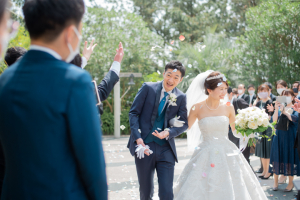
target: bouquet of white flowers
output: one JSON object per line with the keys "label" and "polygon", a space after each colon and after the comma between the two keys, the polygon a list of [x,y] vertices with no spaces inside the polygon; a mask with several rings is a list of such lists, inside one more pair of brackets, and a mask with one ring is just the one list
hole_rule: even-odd
{"label": "bouquet of white flowers", "polygon": [[[273,125],[275,124],[269,122],[269,117],[265,110],[262,110],[256,107],[250,107],[242,110],[238,110],[238,114],[236,117],[235,126],[236,130],[244,136],[250,138],[247,145],[252,146],[254,142],[255,144],[255,139],[249,135],[253,134],[251,135],[253,136],[255,132],[256,133],[261,133],[268,129],[268,127],[272,127],[273,131],[272,135],[275,135],[274,127]],[[271,140],[268,136],[264,135],[260,135],[260,137],[261,137],[269,138],[269,142]]]}

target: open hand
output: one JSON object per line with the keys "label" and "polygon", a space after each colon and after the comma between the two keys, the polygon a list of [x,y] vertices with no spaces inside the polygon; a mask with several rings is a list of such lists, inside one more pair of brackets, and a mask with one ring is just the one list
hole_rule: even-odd
{"label": "open hand", "polygon": [[156,129],[155,132],[152,133],[152,134],[160,139],[164,139],[169,136],[169,132],[167,131],[163,131],[159,133]]}
{"label": "open hand", "polygon": [[89,46],[88,48],[87,45],[87,41],[85,41],[84,49],[83,51],[83,55],[87,60],[87,62],[90,58],[91,54],[92,54],[94,49],[97,45],[98,44],[93,45],[94,41],[94,39],[93,39],[90,45]]}
{"label": "open hand", "polygon": [[295,97],[295,101],[296,101],[294,105],[292,106],[295,111],[299,113],[300,111],[300,100],[296,98]]}
{"label": "open hand", "polygon": [[273,112],[274,110],[274,108],[272,104],[268,104],[267,106],[268,112]]}
{"label": "open hand", "polygon": [[121,63],[122,60],[124,55],[123,47],[121,41],[119,44],[119,49],[116,49],[116,53],[117,52],[115,56],[114,61],[116,61],[120,63]]}

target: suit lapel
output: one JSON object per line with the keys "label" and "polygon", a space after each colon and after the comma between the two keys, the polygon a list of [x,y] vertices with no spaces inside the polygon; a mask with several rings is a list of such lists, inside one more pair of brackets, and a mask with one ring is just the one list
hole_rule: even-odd
{"label": "suit lapel", "polygon": [[[164,126],[166,127],[167,126],[167,122],[168,116],[170,109],[171,106],[168,105],[168,102],[167,105],[165,106],[167,106],[165,115]],[[175,88],[174,88],[171,93],[173,93],[177,96],[175,92]]]}
{"label": "suit lapel", "polygon": [[162,87],[162,82],[160,82],[157,88],[156,93],[155,103],[154,110],[152,114],[151,120],[151,124],[153,127],[154,123],[154,122],[156,118],[158,110],[159,103]]}

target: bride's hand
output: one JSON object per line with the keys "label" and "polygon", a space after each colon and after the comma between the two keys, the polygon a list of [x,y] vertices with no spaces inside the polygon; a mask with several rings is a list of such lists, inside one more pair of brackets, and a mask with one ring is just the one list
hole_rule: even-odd
{"label": "bride's hand", "polygon": [[152,133],[152,134],[160,139],[164,139],[169,136],[169,132],[167,131],[163,131],[159,133],[156,129],[155,132]]}

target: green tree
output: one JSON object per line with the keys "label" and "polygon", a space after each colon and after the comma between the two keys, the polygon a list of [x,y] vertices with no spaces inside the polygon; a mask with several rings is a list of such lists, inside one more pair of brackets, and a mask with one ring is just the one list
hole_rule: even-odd
{"label": "green tree", "polygon": [[[29,49],[30,45],[30,39],[29,34],[25,29],[23,26],[20,26],[17,34],[10,42],[8,46],[8,48],[12,47],[16,47],[17,46],[25,48],[25,49]],[[0,65],[0,75],[7,67],[7,66],[4,60],[3,60]]]}
{"label": "green tree", "polygon": [[288,0],[272,0],[261,3],[258,7],[249,9],[246,15],[248,27],[244,37],[240,37],[238,41],[239,49],[235,57],[237,63],[237,67],[239,70],[237,74],[241,80],[247,80],[258,85],[266,81],[270,82],[274,84],[277,80],[282,79],[290,83],[300,80],[300,69],[299,71],[300,61],[300,31],[299,27],[300,23],[300,7],[299,3],[294,3]]}
{"label": "green tree", "polygon": [[183,91],[186,91],[195,76],[196,77],[200,73],[204,72],[210,69],[214,70],[219,71],[225,74],[230,82],[234,82],[235,68],[228,59],[231,55],[234,50],[234,41],[228,38],[223,34],[218,34],[214,33],[215,28],[207,29],[207,34],[205,35],[203,44],[198,43],[194,45],[188,44],[182,45],[179,51],[178,60],[182,61],[186,68],[186,76],[180,86]]}

